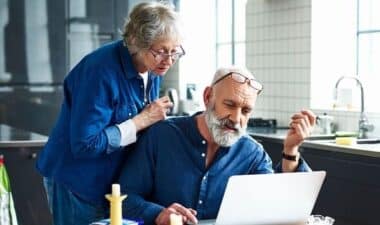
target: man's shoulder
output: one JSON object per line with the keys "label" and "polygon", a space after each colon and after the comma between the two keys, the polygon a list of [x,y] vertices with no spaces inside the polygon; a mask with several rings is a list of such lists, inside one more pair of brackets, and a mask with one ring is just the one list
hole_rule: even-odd
{"label": "man's shoulder", "polygon": [[246,134],[242,136],[236,144],[237,144],[239,148],[244,147],[245,149],[258,150],[263,150],[263,146],[256,140],[249,135],[247,134]]}
{"label": "man's shoulder", "polygon": [[177,116],[175,117],[170,117],[164,120],[158,122],[152,125],[149,129],[152,132],[160,132],[166,130],[176,129],[180,129],[181,130],[185,128],[190,129],[190,127],[189,126],[192,121],[192,117],[188,116]]}

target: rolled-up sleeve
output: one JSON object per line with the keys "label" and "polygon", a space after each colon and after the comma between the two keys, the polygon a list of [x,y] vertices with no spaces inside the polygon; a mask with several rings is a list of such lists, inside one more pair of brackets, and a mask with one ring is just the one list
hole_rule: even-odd
{"label": "rolled-up sleeve", "polygon": [[81,68],[76,68],[75,72],[80,73],[92,74],[89,76],[76,76],[65,81],[65,91],[72,94],[67,96],[74,96],[69,101],[71,109],[70,130],[71,150],[75,158],[91,158],[104,156],[110,148],[115,149],[117,145],[120,145],[120,133],[116,132],[117,127],[111,128],[109,124],[112,118],[115,108],[115,102],[118,97],[117,86],[116,80],[109,78],[111,72],[101,68],[95,68],[84,63]]}

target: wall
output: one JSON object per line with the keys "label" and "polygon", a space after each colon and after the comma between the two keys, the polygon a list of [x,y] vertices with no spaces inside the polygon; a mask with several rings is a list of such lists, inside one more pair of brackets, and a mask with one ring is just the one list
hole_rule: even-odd
{"label": "wall", "polygon": [[[255,117],[271,118],[276,118],[281,126],[287,126],[289,121],[291,114],[303,108],[310,108],[311,96],[310,97],[311,41],[311,0],[248,0],[246,13],[247,39],[247,67],[253,71],[258,79],[264,83],[264,90],[262,94],[258,99],[255,111]],[[358,129],[359,112],[355,112],[324,110],[312,109],[318,114],[327,113],[334,116],[338,125],[338,130],[347,130],[352,131]],[[368,113],[369,121],[375,125],[375,131],[371,134],[376,135],[380,135],[380,115],[377,113]],[[333,93],[333,90],[324,90],[322,86],[320,91],[328,91]]]}
{"label": "wall", "polygon": [[257,103],[255,113],[255,117],[274,118],[278,119],[281,126],[286,126],[292,113],[301,109],[309,107],[310,91],[310,43],[311,1],[287,0],[280,1],[272,0],[256,0],[254,1],[247,1],[247,19],[246,23],[247,29],[247,67],[253,71],[258,79],[264,84],[264,90]]}

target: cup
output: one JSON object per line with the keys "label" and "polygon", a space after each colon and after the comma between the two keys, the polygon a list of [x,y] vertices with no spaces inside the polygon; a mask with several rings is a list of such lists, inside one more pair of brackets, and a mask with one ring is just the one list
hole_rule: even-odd
{"label": "cup", "polygon": [[335,221],[333,218],[327,216],[317,215],[311,215],[308,219],[307,223],[305,224],[310,225],[333,225]]}

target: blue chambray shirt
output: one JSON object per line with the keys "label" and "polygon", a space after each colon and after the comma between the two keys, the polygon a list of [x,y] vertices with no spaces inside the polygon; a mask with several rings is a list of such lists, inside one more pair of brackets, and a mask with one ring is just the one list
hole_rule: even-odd
{"label": "blue chambray shirt", "polygon": [[[59,116],[46,144],[40,154],[37,163],[37,168],[42,175],[53,179],[64,186],[84,200],[94,203],[101,203],[105,201],[104,194],[110,193],[111,185],[117,178],[126,152],[120,146],[120,133],[116,125],[135,116],[145,107],[144,95],[150,102],[158,98],[161,77],[149,72],[148,79],[147,93],[144,93],[143,80],[134,67],[130,53],[121,40],[105,45],[84,57],[70,72],[64,80],[64,97]],[[125,149],[133,148],[132,144]]]}
{"label": "blue chambray shirt", "polygon": [[[155,124],[139,138],[136,149],[130,152],[121,172],[120,181],[122,193],[129,195],[123,203],[123,214],[125,218],[143,219],[146,224],[154,224],[155,219],[164,207],[168,207],[175,202],[197,210],[197,219],[207,219],[216,218],[228,179],[232,175],[273,173],[272,161],[261,145],[249,136],[244,136],[236,143],[230,147],[220,147],[212,164],[207,169],[205,166],[207,143],[198,131],[195,116],[189,117],[182,117],[172,118]],[[301,158],[297,171],[310,171],[310,167]],[[276,166],[276,172],[281,172],[281,163]]]}

